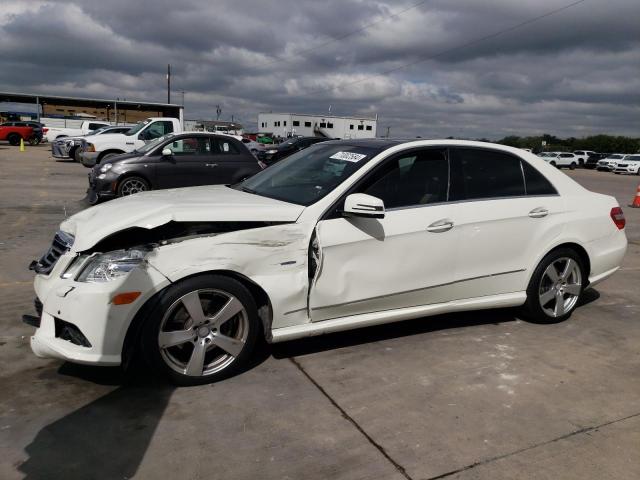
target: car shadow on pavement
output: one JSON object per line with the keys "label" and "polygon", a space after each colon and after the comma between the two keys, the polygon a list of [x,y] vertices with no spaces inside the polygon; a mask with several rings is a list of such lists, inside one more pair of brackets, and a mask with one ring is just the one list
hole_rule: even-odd
{"label": "car shadow on pavement", "polygon": [[101,368],[64,364],[59,370],[60,374],[74,376],[99,385],[120,385],[109,393],[41,429],[25,450],[29,458],[18,467],[27,479],[93,479],[100,480],[130,478],[135,475],[173,392],[174,387],[168,384],[140,378],[130,379],[118,368]]}

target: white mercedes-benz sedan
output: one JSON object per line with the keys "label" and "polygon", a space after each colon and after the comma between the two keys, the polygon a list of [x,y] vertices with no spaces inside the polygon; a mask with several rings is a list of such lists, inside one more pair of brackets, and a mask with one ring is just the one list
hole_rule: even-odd
{"label": "white mercedes-benz sedan", "polygon": [[85,210],[64,221],[49,250],[34,263],[37,317],[26,315],[24,320],[37,327],[30,344],[36,355],[87,364],[125,365],[139,354],[154,371],[165,373],[173,382],[184,385],[207,383],[231,375],[248,362],[257,341],[278,342],[304,337],[450,312],[503,307],[522,307],[523,316],[538,322],[565,321],[579,304],[583,291],[613,274],[620,266],[626,250],[625,218],[615,198],[588,191],[539,157],[519,149],[479,142],[374,139],[323,142],[297,153],[237,185],[196,187],[140,193]]}

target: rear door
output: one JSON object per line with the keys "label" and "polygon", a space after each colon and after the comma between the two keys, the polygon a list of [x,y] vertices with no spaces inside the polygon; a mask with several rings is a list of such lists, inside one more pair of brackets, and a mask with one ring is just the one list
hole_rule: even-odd
{"label": "rear door", "polygon": [[457,252],[457,265],[454,282],[456,299],[472,298],[490,295],[523,291],[531,272],[527,270],[539,253],[541,245],[546,245],[563,231],[564,203],[550,182],[531,165],[519,157],[506,152],[484,148],[451,148],[451,184],[450,197],[454,202],[451,213],[454,224],[460,235],[460,248]]}
{"label": "rear door", "polygon": [[[158,157],[156,171],[156,176],[159,188],[183,187],[208,184],[209,165],[212,161],[211,145],[207,136],[201,135],[181,137],[157,149],[156,153]],[[172,151],[171,155],[162,156],[161,151],[168,148]]]}
{"label": "rear door", "polygon": [[235,183],[254,174],[260,169],[256,159],[242,144],[233,138],[215,137],[211,137],[212,155],[211,160],[208,164],[206,174],[208,184],[228,184]]}

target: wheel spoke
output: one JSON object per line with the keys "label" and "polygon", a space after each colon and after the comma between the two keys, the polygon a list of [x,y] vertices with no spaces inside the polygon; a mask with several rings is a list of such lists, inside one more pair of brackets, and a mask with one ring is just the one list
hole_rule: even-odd
{"label": "wheel spoke", "polygon": [[566,281],[573,271],[575,267],[576,264],[574,260],[570,259],[568,259],[566,263],[565,267],[562,273],[561,278],[565,281]]}
{"label": "wheel spoke", "polygon": [[212,343],[228,353],[234,357],[238,356],[242,350],[244,346],[244,342],[240,340],[217,333],[213,337]]}
{"label": "wheel spoke", "polygon": [[218,313],[213,317],[212,322],[212,327],[218,329],[226,322],[245,309],[242,304],[236,297],[231,297]]}
{"label": "wheel spoke", "polygon": [[174,331],[160,332],[159,337],[159,344],[161,348],[166,348],[178,345],[183,344],[190,341],[194,338],[194,332],[191,330],[180,330]]}
{"label": "wheel spoke", "polygon": [[555,302],[554,315],[557,317],[562,315],[565,313],[564,302],[564,295],[558,291],[555,296]]}
{"label": "wheel spoke", "polygon": [[549,265],[545,271],[545,275],[553,282],[555,283],[559,280],[559,276],[555,266],[553,263]]}
{"label": "wheel spoke", "polygon": [[189,315],[193,321],[196,326],[203,324],[206,321],[198,291],[194,291],[186,295],[182,298],[182,302]]}
{"label": "wheel spoke", "polygon": [[541,306],[543,306],[550,302],[553,298],[554,299],[556,294],[554,290],[551,289],[540,295],[540,302]]}
{"label": "wheel spoke", "polygon": [[192,376],[202,376],[204,364],[206,349],[205,341],[201,340],[194,344],[194,349],[192,353],[186,368],[185,374]]}
{"label": "wheel spoke", "polygon": [[564,287],[564,291],[572,295],[580,295],[581,285],[579,284],[568,284]]}

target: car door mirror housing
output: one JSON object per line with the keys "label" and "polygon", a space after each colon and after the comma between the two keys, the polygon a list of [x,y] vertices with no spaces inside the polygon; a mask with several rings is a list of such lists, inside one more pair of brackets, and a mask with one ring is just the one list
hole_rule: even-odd
{"label": "car door mirror housing", "polygon": [[385,209],[383,200],[370,195],[359,193],[349,194],[346,198],[343,211],[343,215],[348,217],[353,216],[371,218],[376,218],[380,219],[385,217]]}
{"label": "car door mirror housing", "polygon": [[165,156],[171,156],[173,155],[173,151],[169,148],[164,148],[162,151],[162,155]]}

